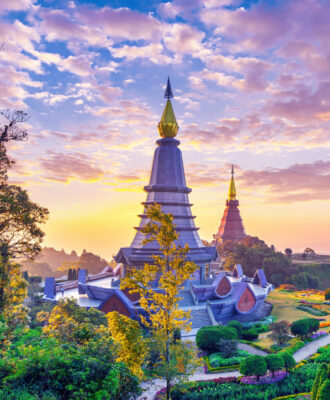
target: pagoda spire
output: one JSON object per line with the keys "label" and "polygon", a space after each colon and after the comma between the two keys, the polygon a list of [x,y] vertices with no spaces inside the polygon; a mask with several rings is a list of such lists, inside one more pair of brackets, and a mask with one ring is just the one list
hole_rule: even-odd
{"label": "pagoda spire", "polygon": [[161,137],[166,138],[174,138],[177,134],[178,130],[178,126],[175,115],[173,109],[172,104],[170,99],[173,98],[173,93],[172,91],[169,77],[168,76],[167,84],[164,96],[167,100],[161,119],[158,125],[158,130]]}
{"label": "pagoda spire", "polygon": [[232,200],[236,200],[236,189],[234,179],[234,168],[232,164],[231,177],[231,179],[230,183],[228,199],[229,201]]}

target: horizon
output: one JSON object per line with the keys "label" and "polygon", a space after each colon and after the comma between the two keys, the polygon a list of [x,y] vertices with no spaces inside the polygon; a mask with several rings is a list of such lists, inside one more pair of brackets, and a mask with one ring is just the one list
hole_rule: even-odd
{"label": "horizon", "polygon": [[49,209],[51,218],[42,228],[46,233],[43,246],[81,253],[84,248],[108,260],[124,246],[130,246],[146,196],[142,188],[148,183],[155,143],[159,138],[157,127],[164,108],[164,88],[169,74],[174,96],[172,103],[179,126],[177,138],[181,143],[187,186],[193,189],[189,197],[201,239],[211,241],[220,224],[229,187],[231,164],[235,165],[235,179],[240,212],[247,235],[258,237],[282,252],[289,247],[295,254],[309,247],[321,254],[330,254],[330,163],[329,159],[330,81],[328,38],[330,33],[328,22],[329,9],[323,0],[283,1],[276,2],[266,1],[208,0],[160,2],[114,1],[112,8],[104,1],[57,1],[54,5],[44,1],[4,0],[0,5],[1,58],[0,71],[5,78],[0,84],[4,96],[0,100],[0,108],[23,109],[31,116],[25,125],[30,135],[27,142],[9,144],[8,155],[17,162],[9,173],[11,180],[27,189],[32,200]]}

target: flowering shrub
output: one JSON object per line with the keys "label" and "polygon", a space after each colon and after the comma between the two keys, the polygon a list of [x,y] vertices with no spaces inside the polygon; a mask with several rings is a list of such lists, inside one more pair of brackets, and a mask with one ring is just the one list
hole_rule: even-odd
{"label": "flowering shrub", "polygon": [[319,331],[310,336],[310,338],[314,340],[326,335],[327,335],[327,332],[325,331]]}
{"label": "flowering shrub", "polygon": [[267,374],[263,376],[259,377],[259,381],[258,381],[256,376],[250,376],[242,377],[241,379],[241,383],[253,385],[268,384],[275,383],[280,381],[284,379],[288,374],[286,371],[278,371],[274,373],[274,377],[271,375]]}

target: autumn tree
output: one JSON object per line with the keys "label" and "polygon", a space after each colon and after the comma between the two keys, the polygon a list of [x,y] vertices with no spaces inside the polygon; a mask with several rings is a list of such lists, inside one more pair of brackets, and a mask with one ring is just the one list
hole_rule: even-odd
{"label": "autumn tree", "polygon": [[118,345],[117,356],[116,361],[125,363],[131,371],[132,373],[141,378],[143,374],[141,367],[145,359],[146,351],[145,339],[143,339],[142,331],[138,322],[133,320],[125,315],[121,315],[117,312],[111,312],[107,314],[108,324],[114,343]]}
{"label": "autumn tree", "polygon": [[[178,328],[189,330],[191,325],[189,322],[190,312],[179,309],[180,292],[186,280],[190,278],[198,267],[186,259],[189,249],[188,244],[183,247],[175,245],[179,235],[175,228],[172,215],[163,213],[159,205],[149,206],[146,212],[149,221],[142,230],[145,236],[144,243],[158,241],[161,255],[153,255],[153,264],[145,264],[142,269],[136,269],[125,277],[121,285],[121,289],[129,289],[131,293],[137,293],[140,297],[140,304],[149,317],[141,317],[142,322],[152,333],[159,344],[159,360],[156,374],[166,380],[166,387],[167,399],[169,399],[172,382],[176,377],[185,373],[183,366],[187,367],[189,363],[181,363],[181,368],[173,361],[179,351],[172,343],[173,332]],[[154,287],[155,281],[158,281],[158,289]],[[192,361],[191,354],[184,354]],[[180,341],[179,347],[183,345]],[[180,352],[184,351],[182,347]],[[170,369],[171,373],[167,373]]]}
{"label": "autumn tree", "polygon": [[94,308],[87,309],[79,306],[76,300],[72,298],[68,298],[59,301],[57,305],[49,312],[42,311],[38,313],[37,317],[39,321],[43,323],[43,333],[49,337],[53,337],[64,342],[74,342],[81,345],[98,336],[102,336],[104,340],[111,335],[110,334],[107,328],[107,320],[104,314],[100,311]]}

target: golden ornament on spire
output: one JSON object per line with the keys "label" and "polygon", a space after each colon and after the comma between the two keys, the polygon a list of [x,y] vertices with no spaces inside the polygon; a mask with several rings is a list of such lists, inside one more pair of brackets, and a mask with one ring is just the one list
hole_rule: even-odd
{"label": "golden ornament on spire", "polygon": [[234,179],[234,169],[232,164],[232,169],[231,174],[232,174],[230,183],[228,199],[229,201],[232,200],[236,200],[236,189]]}
{"label": "golden ornament on spire", "polygon": [[173,98],[173,95],[169,79],[168,77],[167,85],[164,97],[168,99],[167,100],[162,116],[161,120],[158,125],[158,130],[161,137],[166,138],[174,138],[177,134],[178,130],[178,126],[170,99]]}

